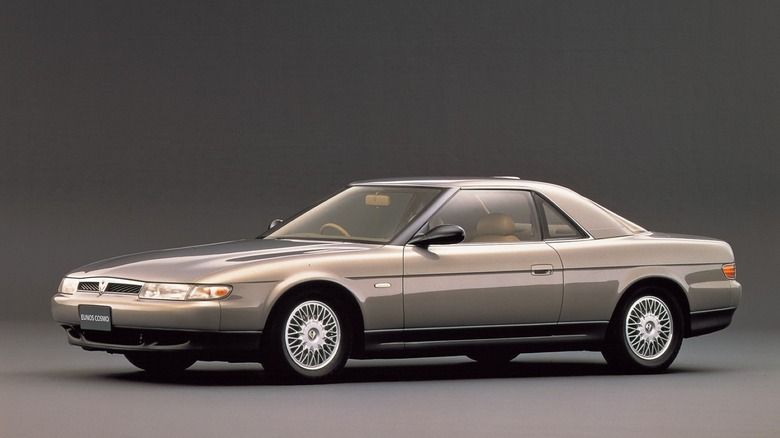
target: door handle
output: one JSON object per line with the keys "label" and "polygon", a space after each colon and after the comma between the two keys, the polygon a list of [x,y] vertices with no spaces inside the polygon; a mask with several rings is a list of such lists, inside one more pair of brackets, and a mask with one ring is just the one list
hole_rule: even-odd
{"label": "door handle", "polygon": [[546,264],[536,264],[531,266],[531,275],[537,276],[552,275],[554,269],[552,265]]}

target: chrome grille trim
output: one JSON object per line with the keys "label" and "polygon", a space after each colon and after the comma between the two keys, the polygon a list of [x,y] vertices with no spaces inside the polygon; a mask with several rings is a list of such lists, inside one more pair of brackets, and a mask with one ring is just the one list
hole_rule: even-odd
{"label": "chrome grille trim", "polygon": [[112,278],[89,278],[79,281],[77,289],[82,292],[113,293],[124,294],[135,294],[139,293],[141,288],[144,283],[136,281]]}

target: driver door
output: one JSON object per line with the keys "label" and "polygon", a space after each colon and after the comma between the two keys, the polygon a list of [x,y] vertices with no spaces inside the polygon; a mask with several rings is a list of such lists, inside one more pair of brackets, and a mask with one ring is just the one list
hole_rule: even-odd
{"label": "driver door", "polygon": [[432,226],[443,223],[459,225],[466,231],[466,237],[463,243],[451,245],[432,245],[427,248],[408,244],[404,250],[404,306],[405,328],[411,340],[441,339],[443,329],[455,329],[448,336],[456,338],[502,337],[520,335],[529,327],[557,323],[563,298],[563,284],[562,263],[556,252],[542,240],[532,196],[529,192],[516,190],[461,190],[428,222]]}

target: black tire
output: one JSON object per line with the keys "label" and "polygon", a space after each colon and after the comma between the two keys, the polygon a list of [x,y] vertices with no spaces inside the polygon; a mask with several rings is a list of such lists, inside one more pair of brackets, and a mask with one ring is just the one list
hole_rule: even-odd
{"label": "black tire", "polygon": [[265,370],[275,375],[311,382],[325,381],[341,371],[349,358],[352,341],[352,329],[339,302],[325,297],[321,293],[309,292],[284,301],[275,312],[268,331],[268,336],[264,338],[262,363]]}
{"label": "black tire", "polygon": [[171,374],[183,371],[193,365],[197,360],[185,355],[173,353],[137,352],[131,353],[125,353],[125,357],[130,363],[139,368],[150,373],[157,374]]}
{"label": "black tire", "polygon": [[665,371],[675,359],[681,346],[684,333],[683,318],[679,304],[666,290],[655,286],[646,286],[633,291],[617,308],[608,329],[606,341],[602,353],[609,365],[622,372],[637,373],[651,373]]}

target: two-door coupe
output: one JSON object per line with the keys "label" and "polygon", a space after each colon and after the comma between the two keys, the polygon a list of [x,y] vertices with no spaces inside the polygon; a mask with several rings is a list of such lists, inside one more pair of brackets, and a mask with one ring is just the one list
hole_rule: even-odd
{"label": "two-door coupe", "polygon": [[506,363],[522,352],[581,350],[601,351],[609,364],[624,372],[656,372],[666,369],[676,357],[683,339],[723,329],[729,325],[742,295],[731,248],[721,240],[648,231],[568,189],[559,186],[510,177],[391,179],[358,182],[287,220],[277,220],[258,238],[136,254],[93,263],[67,274],[52,301],[52,316],[66,331],[69,342],[85,349],[124,354],[131,363],[152,373],[184,370],[196,361],[260,362],[268,372],[314,381],[328,378],[342,369],[349,358],[358,359],[461,355],[489,364]]}

